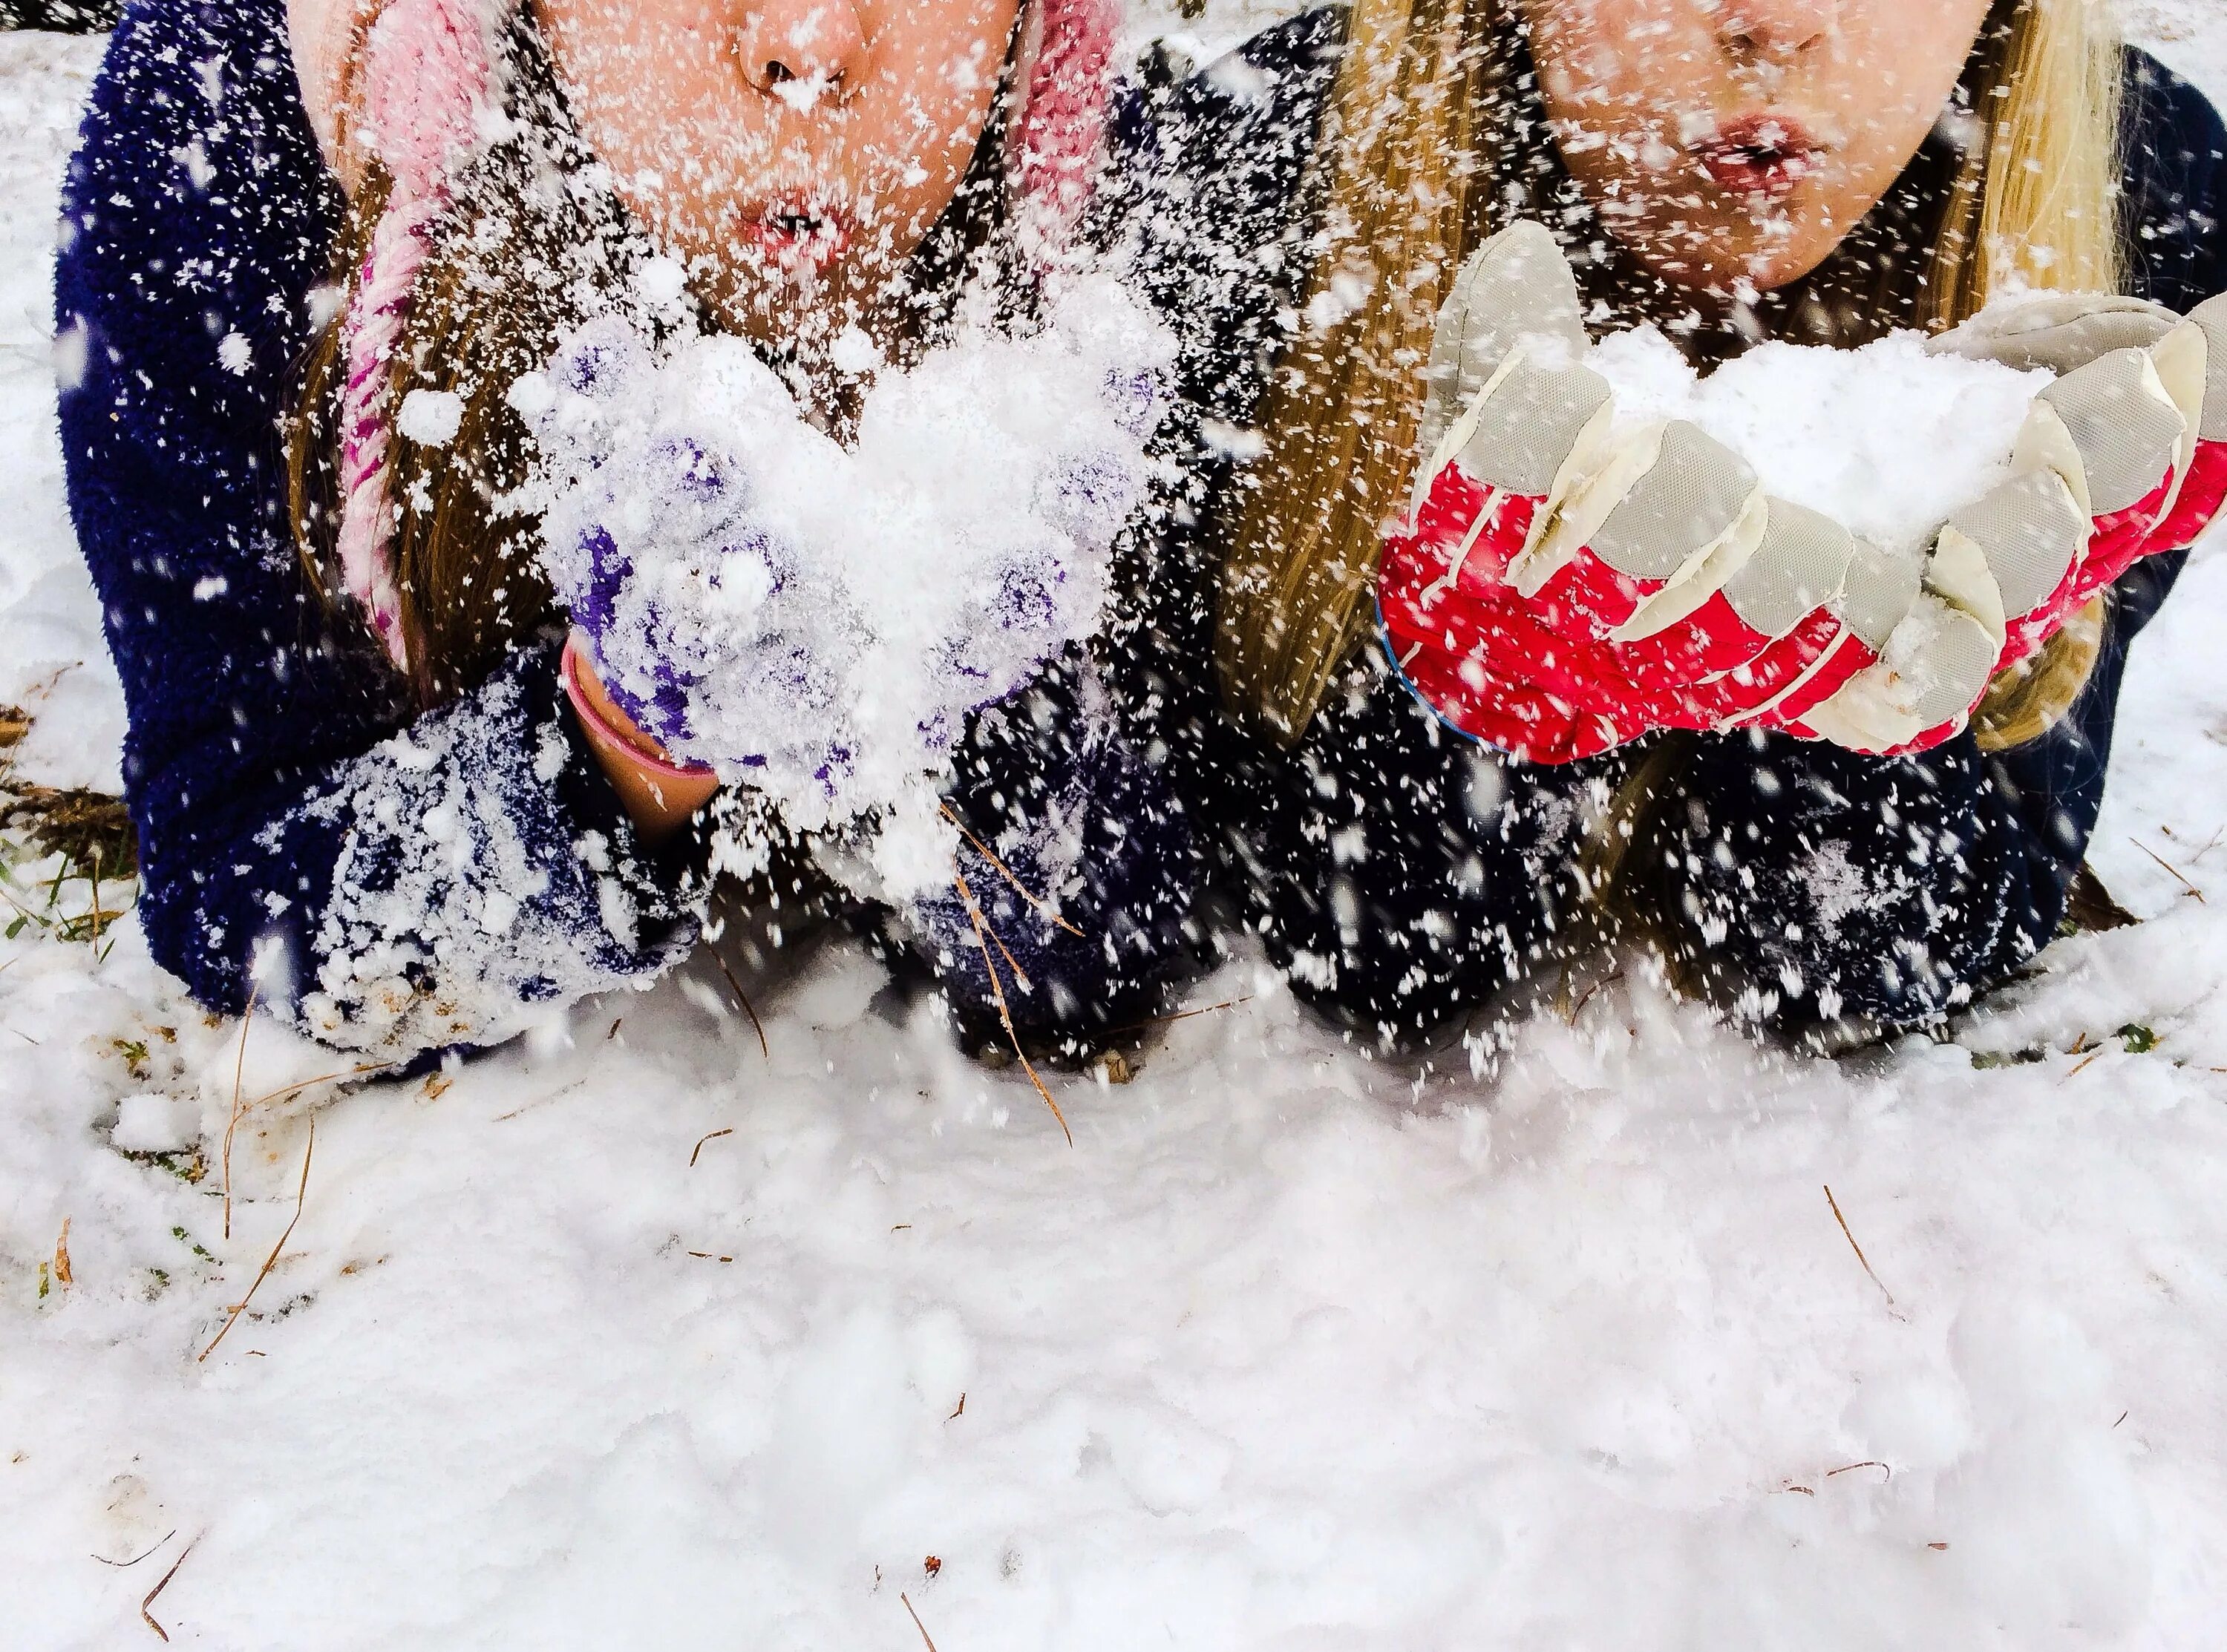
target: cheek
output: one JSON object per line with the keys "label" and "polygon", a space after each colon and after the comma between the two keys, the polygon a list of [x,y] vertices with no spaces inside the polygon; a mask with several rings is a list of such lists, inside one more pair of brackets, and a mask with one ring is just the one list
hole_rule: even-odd
{"label": "cheek", "polygon": [[692,4],[614,4],[611,0],[543,0],[543,26],[558,80],[589,145],[622,175],[673,164],[701,147],[700,133],[718,122],[722,105],[732,99],[733,67],[718,33]]}
{"label": "cheek", "polygon": [[1652,121],[1666,111],[1665,87],[1690,87],[1713,52],[1707,36],[1695,23],[1693,0],[1535,0],[1527,7],[1533,55],[1550,113],[1557,119],[1628,127],[1637,121]]}

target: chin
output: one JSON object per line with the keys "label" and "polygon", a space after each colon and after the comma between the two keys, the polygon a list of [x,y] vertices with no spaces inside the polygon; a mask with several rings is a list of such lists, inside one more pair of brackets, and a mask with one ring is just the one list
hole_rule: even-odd
{"label": "chin", "polygon": [[1620,237],[1626,249],[1647,271],[1674,286],[1699,292],[1726,293],[1745,284],[1764,293],[1788,285],[1809,273],[1830,253],[1838,239],[1829,235],[1772,235],[1763,233],[1753,220],[1744,217],[1707,226],[1698,237],[1691,232]]}

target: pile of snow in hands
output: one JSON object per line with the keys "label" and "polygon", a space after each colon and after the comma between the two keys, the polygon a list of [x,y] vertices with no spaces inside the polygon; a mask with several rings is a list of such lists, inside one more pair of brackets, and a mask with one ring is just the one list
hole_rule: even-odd
{"label": "pile of snow in hands", "polygon": [[[1044,662],[1099,628],[1113,540],[1147,495],[1145,443],[1160,421],[1168,336],[1113,279],[1075,281],[1048,306],[1045,325],[1023,334],[973,325],[909,370],[885,369],[872,385],[848,450],[805,420],[783,381],[743,341],[684,327],[661,344],[617,316],[597,318],[565,341],[549,371],[520,381],[512,396],[539,438],[546,565],[559,598],[593,635],[603,679],[670,748],[755,789],[801,831],[876,820],[876,869],[894,894],[945,882],[948,850],[935,801],[967,713],[1021,688]],[[871,361],[871,346],[855,335],[852,366]]]}
{"label": "pile of snow in hands", "polygon": [[1900,330],[1854,351],[1766,341],[1702,378],[1658,328],[1644,327],[1602,338],[1586,360],[1611,384],[1621,424],[1678,419],[1694,424],[1752,465],[1768,493],[1830,517],[1860,538],[1892,551],[1921,552],[1951,513],[2010,477],[2013,448],[2037,393],[2052,382],[2052,374],[1928,352],[1924,335]]}

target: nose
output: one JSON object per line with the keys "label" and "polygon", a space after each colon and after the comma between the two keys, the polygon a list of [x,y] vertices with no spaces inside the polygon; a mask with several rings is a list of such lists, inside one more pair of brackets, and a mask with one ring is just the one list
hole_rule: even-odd
{"label": "nose", "polygon": [[817,81],[839,97],[856,84],[865,63],[867,43],[855,0],[764,0],[752,7],[743,25],[739,48],[746,77],[760,92],[771,92],[789,83]]}
{"label": "nose", "polygon": [[1715,26],[1720,38],[1734,56],[1745,60],[1791,58],[1821,42],[1831,29],[1839,10],[1839,0],[1717,0]]}

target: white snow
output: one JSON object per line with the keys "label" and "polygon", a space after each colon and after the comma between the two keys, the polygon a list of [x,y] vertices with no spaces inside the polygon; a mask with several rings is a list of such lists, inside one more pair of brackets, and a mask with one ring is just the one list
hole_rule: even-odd
{"label": "white snow", "polygon": [[1690,421],[1749,462],[1771,494],[1822,513],[1861,538],[1893,548],[1929,539],[1951,513],[2009,477],[2012,448],[2037,392],[2052,382],[2047,372],[2022,373],[1994,363],[1926,354],[1922,335],[1900,331],[1854,351],[1763,343],[1701,379],[1658,328],[1645,326],[1601,338],[1586,360],[1614,389],[1619,424],[1676,419]]}
{"label": "white snow", "polygon": [[[1024,1080],[963,1061],[940,1027],[890,1009],[880,969],[840,942],[745,983],[767,1027],[766,1056],[707,961],[651,994],[583,1005],[566,1027],[445,1078],[358,1090],[306,1113],[329,1085],[252,1108],[231,1145],[232,1237],[220,1167],[232,1103],[344,1065],[268,1025],[205,1026],[124,930],[109,957],[29,937],[0,944],[0,1644],[39,1652],[156,1645],[141,1600],[181,1648],[912,1649],[969,1649],[1530,1648],[2197,1649],[2227,1630],[2227,917],[2147,857],[2227,897],[2227,686],[2211,664],[2227,560],[2202,555],[2134,658],[2096,859],[2146,925],[2062,945],[1943,1045],[1923,1040],[1832,1063],[1762,1052],[1639,977],[1573,983],[1517,1019],[1498,1072],[1428,1078],[1357,1061],[1247,964],[1196,990],[1203,1014],[1165,1029],[1129,1087],[1054,1079],[1078,1142],[1070,1151]],[[54,169],[92,47],[0,36],[0,695],[28,693],[54,661],[87,660],[38,701],[40,764],[112,776],[118,717],[55,488],[41,296]],[[207,1175],[189,1184],[131,1146],[197,1113]],[[2150,10],[2217,35],[2208,5]]]}

